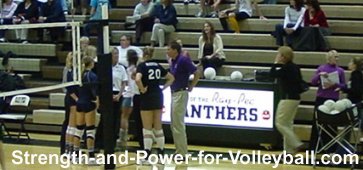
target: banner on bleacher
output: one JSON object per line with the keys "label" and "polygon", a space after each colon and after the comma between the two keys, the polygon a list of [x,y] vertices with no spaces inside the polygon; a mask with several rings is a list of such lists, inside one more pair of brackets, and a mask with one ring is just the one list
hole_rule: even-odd
{"label": "banner on bleacher", "polygon": [[[271,129],[273,128],[274,106],[274,94],[272,91],[250,90],[239,89],[217,88],[195,87],[192,92],[189,93],[189,99],[187,107],[187,113],[185,116],[185,122],[190,125],[205,126],[217,126],[237,128],[250,128],[257,129],[255,128]],[[170,123],[171,117],[170,118],[171,106],[171,94],[170,89],[163,90],[164,96],[164,106],[162,120],[165,123]]]}

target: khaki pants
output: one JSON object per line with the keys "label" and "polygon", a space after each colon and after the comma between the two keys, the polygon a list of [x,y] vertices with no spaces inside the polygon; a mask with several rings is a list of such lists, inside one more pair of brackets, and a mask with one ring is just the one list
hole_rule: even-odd
{"label": "khaki pants", "polygon": [[296,114],[298,106],[300,101],[298,100],[280,100],[280,101],[277,108],[276,115],[275,125],[279,132],[282,134],[284,142],[284,151],[285,149],[287,153],[294,153],[296,148],[302,145],[303,144],[294,132],[293,128],[293,124],[294,118]]}
{"label": "khaki pants", "polygon": [[175,29],[173,25],[166,25],[159,23],[155,23],[157,24],[154,24],[152,31],[151,41],[154,41],[159,43],[159,47],[164,47],[165,43],[165,34],[168,33],[175,32]]}
{"label": "khaki pants", "polygon": [[176,149],[176,153],[184,155],[188,153],[187,144],[187,140],[185,124],[184,119],[187,109],[188,97],[189,96],[188,91],[180,91],[178,92],[172,93],[172,104],[171,125],[171,129]]}

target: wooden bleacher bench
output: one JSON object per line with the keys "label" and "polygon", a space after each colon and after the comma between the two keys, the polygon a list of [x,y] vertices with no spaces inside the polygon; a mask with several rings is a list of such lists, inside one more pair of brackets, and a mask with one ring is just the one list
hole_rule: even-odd
{"label": "wooden bleacher bench", "polygon": [[[270,33],[275,30],[275,24],[283,24],[283,19],[271,19],[267,20],[253,19],[248,19],[246,20],[239,21],[240,29],[243,32],[266,32]],[[333,34],[362,34],[363,26],[363,21],[354,21],[332,20],[328,20],[329,25],[331,30]],[[206,20],[205,18],[183,17],[178,17],[178,22],[177,29],[182,31],[185,30],[190,30],[199,32],[201,31]],[[223,31],[222,27],[219,21],[219,19],[215,18],[209,18],[208,21],[212,23],[217,31]]]}
{"label": "wooden bleacher bench", "polygon": [[31,97],[31,101],[30,106],[31,110],[40,109],[48,109],[49,107],[49,100],[48,98],[40,97]]}
{"label": "wooden bleacher bench", "polygon": [[63,70],[64,66],[43,66],[42,70],[42,74],[43,78],[49,79],[53,79],[62,80],[63,76]]}
{"label": "wooden bleacher bench", "polygon": [[54,107],[64,107],[65,105],[64,101],[65,95],[65,93],[50,93],[49,96],[49,106]]}
{"label": "wooden bleacher bench", "polygon": [[[266,50],[244,49],[225,49],[224,52],[226,55],[226,62],[233,64],[234,63],[244,63],[265,64],[270,64],[274,59],[277,53],[275,50]],[[305,52],[295,51],[294,54],[294,62],[300,65],[314,66],[317,67],[321,64],[326,62],[325,55],[326,57],[326,52]],[[357,53],[340,53],[339,63],[337,63],[341,66],[347,66],[350,61],[353,57],[362,57],[363,59],[363,54]],[[154,53],[154,59],[166,61],[166,48],[156,47]],[[198,57],[197,59],[198,52],[198,48],[182,48],[188,51],[193,61],[198,62]]]}
{"label": "wooden bleacher bench", "polygon": [[[243,73],[253,73],[255,69],[262,69],[266,70],[270,68],[266,67],[248,66],[227,65],[224,65],[219,71],[217,74],[218,75],[222,75],[222,76],[226,75],[230,75],[232,71],[238,70],[242,72]],[[55,79],[61,81],[62,77],[62,74],[63,66],[51,66],[47,67],[52,69],[52,70],[48,72],[52,73],[48,75],[44,75],[45,73],[43,72],[43,76],[47,76],[47,78]],[[302,71],[303,77],[307,80],[305,81],[309,81],[315,71],[315,69],[302,69]],[[347,78],[350,76],[350,72],[348,71],[346,71],[346,76]],[[164,67],[168,67],[169,66],[165,63],[161,63]],[[273,57],[269,63],[273,60],[274,57]],[[324,62],[321,63],[325,63],[325,60]],[[163,55],[164,57],[166,56],[164,55]]]}
{"label": "wooden bleacher bench", "polygon": [[[245,47],[264,48],[277,48],[275,42],[275,38],[268,34],[241,34],[225,33],[221,33],[222,39],[225,47],[237,47],[241,48]],[[327,40],[331,48],[339,50],[362,50],[363,37],[351,36],[326,36]],[[201,33],[187,32],[177,32],[170,34],[169,38],[173,39],[177,38],[181,39],[184,45],[192,45],[197,46],[199,37],[200,37]],[[135,40],[135,31],[112,31],[112,40],[111,40],[113,44],[119,43],[120,36],[124,34],[131,35]],[[147,32],[143,34],[142,43],[150,43],[151,32]]]}
{"label": "wooden bleacher bench", "polygon": [[29,56],[48,57],[54,57],[56,56],[57,46],[54,44],[35,44],[31,43],[27,44],[15,43],[1,43],[0,48],[0,50],[4,52],[11,51],[16,54],[22,56]]}
{"label": "wooden bleacher bench", "polygon": [[[359,0],[320,0],[318,1],[322,4],[357,4],[363,5],[363,1]],[[135,6],[138,2],[139,1],[131,0],[117,0],[117,7],[130,7]],[[277,3],[282,4],[289,4],[289,0],[277,0]],[[183,3],[183,0],[175,0],[174,3]],[[234,3],[234,0],[227,0],[229,4],[230,3]]]}
{"label": "wooden bleacher bench", "polygon": [[[346,5],[321,5],[321,7],[324,11],[328,19],[363,19],[363,6],[359,5],[358,6]],[[260,4],[259,7],[264,16],[271,17],[275,17],[284,18],[284,9],[288,6],[284,4],[280,5],[274,5]],[[192,5],[184,6],[186,5],[176,3],[174,5],[176,9],[178,16],[189,16],[194,17],[200,10],[198,5]],[[133,14],[133,8],[124,9],[119,8],[111,9],[110,19],[115,20],[125,20],[126,16],[129,16]]]}
{"label": "wooden bleacher bench", "polygon": [[19,76],[25,81],[30,80],[30,79],[32,75],[30,74],[26,74],[20,73],[22,74],[16,74]]}
{"label": "wooden bleacher bench", "polygon": [[[33,123],[41,124],[58,125],[62,125],[63,122],[65,117],[65,110],[47,109],[36,109],[38,110],[33,110]],[[100,114],[96,114],[96,127],[99,123],[100,117]]]}
{"label": "wooden bleacher bench", "polygon": [[[258,69],[259,70],[268,70],[271,68],[269,67],[248,66],[238,66],[228,65],[224,65],[218,70],[217,71],[217,75],[229,75],[234,71],[239,71],[243,73],[254,73],[254,70]],[[316,71],[316,69],[301,68],[301,72],[304,80],[308,82],[309,82],[315,73]],[[345,71],[345,76],[346,78],[350,77],[350,71]]]}
{"label": "wooden bleacher bench", "polygon": [[70,15],[66,15],[66,21],[69,22],[73,21],[77,22],[81,22],[85,21],[89,19],[89,15],[72,15],[74,16]]}
{"label": "wooden bleacher bench", "polygon": [[43,109],[35,109],[37,110],[33,110],[33,123],[46,124],[56,125],[60,125],[63,123],[65,115],[65,110],[44,109]]}
{"label": "wooden bleacher bench", "polygon": [[[363,5],[363,1],[359,0],[319,0],[319,3],[324,4],[353,4],[357,5],[358,4]],[[288,4],[289,2],[289,0],[278,0],[279,3],[284,3]]]}
{"label": "wooden bleacher bench", "polygon": [[[11,58],[9,61],[10,65],[13,66],[14,70],[17,71],[34,72],[38,72],[42,71],[43,64],[44,65],[47,61],[47,59],[29,58]],[[2,58],[0,58],[0,62],[2,62]],[[0,69],[2,69],[2,66],[0,66]]]}
{"label": "wooden bleacher bench", "polygon": [[[57,81],[40,80],[39,80],[28,80],[30,81],[25,81],[25,84],[27,88],[39,87],[43,87],[53,85],[60,84],[61,82],[61,80]],[[49,93],[58,93],[63,92],[62,89],[54,89],[56,90],[45,91],[37,93],[35,94],[38,96],[45,96],[49,97]]]}

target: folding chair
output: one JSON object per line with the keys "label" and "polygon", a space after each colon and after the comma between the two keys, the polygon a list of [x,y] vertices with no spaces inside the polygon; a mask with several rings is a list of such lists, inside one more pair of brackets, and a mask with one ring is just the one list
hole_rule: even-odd
{"label": "folding chair", "polygon": [[[359,140],[358,134],[354,133],[354,128],[359,128],[360,124],[360,115],[358,106],[354,105],[354,106],[343,111],[335,115],[327,114],[318,110],[315,113],[317,129],[318,129],[318,139],[316,144],[315,153],[315,160],[318,153],[320,153],[336,144],[344,149],[345,153],[353,154],[357,152],[357,147]],[[330,141],[322,141],[322,133],[324,132],[331,138]],[[351,144],[345,136],[351,134],[355,143]],[[333,128],[335,126],[342,127],[342,130],[338,131]],[[353,168],[354,163],[351,167]],[[331,133],[334,132],[334,134]],[[314,166],[315,168],[315,163]]]}
{"label": "folding chair", "polygon": [[[28,133],[25,128],[24,124],[26,120],[28,113],[29,113],[30,97],[26,95],[17,95],[13,97],[12,97],[9,108],[9,110],[14,110],[14,108],[20,108],[18,109],[24,108],[21,110],[25,110],[24,113],[11,113],[1,114],[0,117],[1,126],[4,127],[5,132],[4,137],[7,137],[12,138],[13,136],[17,136],[17,142],[19,142],[21,136],[23,136],[27,137],[27,143],[31,142],[30,141],[30,137]],[[5,127],[5,122],[19,123],[21,125],[17,134],[10,134],[9,130]]]}

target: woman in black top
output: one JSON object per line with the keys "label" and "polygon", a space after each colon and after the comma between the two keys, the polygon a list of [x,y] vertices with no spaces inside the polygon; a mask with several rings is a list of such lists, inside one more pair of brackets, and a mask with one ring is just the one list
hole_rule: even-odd
{"label": "woman in black top", "polygon": [[215,29],[212,23],[208,21],[206,21],[203,26],[202,33],[202,34],[199,39],[198,44],[199,45],[198,58],[200,60],[200,64],[203,66],[203,70],[209,67],[211,67],[215,69],[220,68],[223,64],[225,60],[226,57],[223,51],[223,42],[221,36],[215,32]]}
{"label": "woman in black top", "polygon": [[[300,150],[301,150],[304,145],[296,135],[293,130],[293,121],[297,111],[298,106],[300,102],[300,84],[302,80],[300,69],[293,61],[293,52],[291,48],[286,46],[283,46],[278,49],[278,53],[275,59],[275,62],[272,67],[270,71],[271,77],[277,78],[282,90],[281,99],[277,107],[275,125],[279,132],[283,135],[284,143],[284,150],[288,153],[295,153]],[[278,70],[277,67],[281,67]]]}
{"label": "woman in black top", "polygon": [[[16,10],[14,14],[15,19],[14,20],[14,24],[22,24],[37,23],[38,18],[39,16],[39,12],[37,2],[36,0],[24,0],[26,1],[22,2],[18,5]],[[16,29],[16,38],[19,42],[26,43],[27,43],[27,41],[28,29]]]}
{"label": "woman in black top", "polygon": [[343,93],[347,93],[347,98],[353,103],[358,103],[362,102],[363,90],[363,84],[362,65],[362,59],[358,57],[356,57],[352,59],[348,66],[349,70],[352,71],[351,74],[350,79],[346,86],[347,87],[342,88]]}
{"label": "woman in black top", "polygon": [[[173,83],[174,79],[173,75],[165,70],[163,67],[153,60],[152,61],[153,48],[149,47],[146,47],[143,52],[143,58],[145,62],[142,63],[137,66],[137,69],[135,81],[139,89],[141,97],[140,103],[141,115],[143,126],[144,148],[148,155],[150,155],[153,142],[153,137],[154,135],[158,148],[158,154],[163,154],[163,152],[165,141],[164,135],[163,133],[161,120],[163,104],[163,95],[162,91],[168,87]],[[160,81],[162,77],[166,77],[166,82],[163,87],[163,89],[160,88]],[[148,163],[147,158],[144,163]]]}

